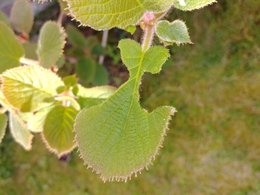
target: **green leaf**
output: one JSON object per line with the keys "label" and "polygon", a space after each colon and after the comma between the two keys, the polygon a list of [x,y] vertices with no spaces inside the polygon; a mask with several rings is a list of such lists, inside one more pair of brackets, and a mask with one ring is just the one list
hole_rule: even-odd
{"label": "green leaf", "polygon": [[12,135],[16,142],[20,144],[25,150],[31,150],[32,144],[33,135],[30,132],[27,128],[26,125],[21,118],[20,118],[14,113],[10,112],[9,115],[9,127]]}
{"label": "green leaf", "polygon": [[81,82],[81,83],[86,85],[94,81],[96,70],[96,65],[94,61],[92,59],[88,58],[81,58],[78,63],[76,67],[76,73],[79,78]]}
{"label": "green leaf", "polygon": [[[154,49],[153,47],[144,53],[141,49],[141,45],[137,45],[131,40],[124,40],[119,43],[121,54],[131,74],[129,80],[118,89],[114,94],[101,104],[82,110],[79,114],[75,122],[76,140],[82,157],[86,164],[100,174],[103,180],[127,180],[131,175],[140,171],[144,168],[148,166],[158,153],[159,149],[162,144],[171,116],[176,110],[172,107],[166,106],[160,107],[150,113],[141,107],[139,100],[139,86],[141,82],[142,75],[146,72],[153,72],[160,69],[163,64],[167,59],[168,55],[159,55],[151,56],[154,51],[164,54],[166,50],[162,47]],[[133,56],[129,56],[129,47],[135,45],[135,52]],[[154,64],[148,65],[149,62],[157,62]],[[147,61],[148,56],[152,58]],[[133,62],[137,62],[136,66]],[[154,68],[150,68],[154,65]]]}
{"label": "green leaf", "polygon": [[131,25],[136,25],[142,16],[146,11],[162,12],[168,10],[172,5],[174,0],[123,0],[125,1],[119,0],[87,0],[89,1],[81,0],[64,0],[68,3],[70,12],[72,16],[83,24],[91,27],[97,30],[106,30],[110,29],[114,27],[118,27],[124,29]]}
{"label": "green leaf", "polygon": [[8,18],[5,14],[5,12],[4,14],[1,10],[0,13],[0,22],[2,22],[9,26],[10,26],[10,24]]}
{"label": "green leaf", "polygon": [[31,112],[39,110],[50,105],[54,102],[54,97],[57,93],[56,90],[60,87],[65,85],[58,76],[54,73],[39,66],[35,65],[36,66],[27,66],[11,69],[7,71],[2,74],[2,90],[5,97],[12,106],[18,109],[23,112]]}
{"label": "green leaf", "polygon": [[95,77],[93,83],[95,85],[104,85],[108,84],[109,80],[109,74],[107,70],[104,66],[100,64],[96,64],[96,70]]}
{"label": "green leaf", "polygon": [[170,57],[169,52],[166,48],[159,46],[153,46],[155,47],[151,47],[146,53],[143,60],[143,66],[144,70],[153,74],[159,73],[161,71],[162,65],[167,61],[164,59],[168,59]]}
{"label": "green leaf", "polygon": [[174,6],[179,9],[185,11],[189,11],[202,8],[213,3],[215,3],[218,1],[214,0],[175,0],[174,2]]}
{"label": "green leaf", "polygon": [[53,65],[55,65],[61,56],[63,52],[63,49],[65,45],[65,39],[66,37],[63,29],[61,26],[54,22],[49,21],[44,24],[40,32],[40,34],[37,51],[40,63],[40,65],[46,68],[50,68]]}
{"label": "green leaf", "polygon": [[6,70],[20,65],[20,61],[19,63],[20,58],[24,55],[24,51],[22,46],[18,41],[15,36],[15,35],[11,29],[5,24],[2,22],[0,22],[0,73],[1,73]]}
{"label": "green leaf", "polygon": [[78,112],[72,107],[66,107],[59,105],[57,105],[50,111],[46,118],[44,126],[43,135],[44,140],[50,150],[55,153],[59,156],[61,156],[70,152],[74,149],[75,145],[74,141],[74,137],[73,128],[74,120]]}
{"label": "green leaf", "polygon": [[80,85],[78,85],[78,91],[77,95],[78,97],[78,101],[82,109],[83,108],[88,107],[88,108],[92,106],[97,105],[101,103],[108,98],[115,92],[115,88],[110,86],[102,86],[90,88],[85,88]]}
{"label": "green leaf", "polygon": [[8,120],[6,115],[1,113],[0,116],[0,143],[1,143],[4,137],[6,129],[7,123]]}
{"label": "green leaf", "polygon": [[29,34],[32,28],[34,19],[32,7],[32,4],[27,0],[16,0],[12,7],[11,12],[10,19],[12,24],[17,31]]}
{"label": "green leaf", "polygon": [[163,21],[159,21],[156,26],[156,33],[160,40],[166,44],[166,45],[176,43],[177,45],[187,43],[192,43],[189,35],[188,30],[185,23],[184,22],[180,20],[176,20],[171,23],[170,22],[166,20],[161,20]]}

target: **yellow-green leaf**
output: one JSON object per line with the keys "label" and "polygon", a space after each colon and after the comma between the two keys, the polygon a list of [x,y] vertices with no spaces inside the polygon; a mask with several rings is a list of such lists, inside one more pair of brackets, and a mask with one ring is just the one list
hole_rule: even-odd
{"label": "yellow-green leaf", "polygon": [[204,7],[213,3],[215,3],[218,1],[214,0],[174,0],[174,6],[179,9],[185,11],[190,11],[195,9],[199,9]]}
{"label": "yellow-green leaf", "polygon": [[47,145],[48,148],[59,156],[61,156],[65,154],[70,152],[75,147],[74,138],[73,127],[74,121],[78,112],[77,110],[76,110],[72,107],[66,107],[59,105],[57,105],[49,112],[45,120],[43,132],[43,136],[44,140]]}
{"label": "yellow-green leaf", "polygon": [[9,127],[12,135],[15,141],[19,144],[26,150],[31,150],[32,144],[33,135],[30,132],[27,128],[25,123],[24,122],[19,116],[14,113],[10,112],[9,115]]}
{"label": "yellow-green leaf", "polygon": [[39,66],[35,65],[36,66],[25,66],[12,69],[7,71],[2,74],[2,90],[5,97],[12,106],[19,110],[23,112],[33,112],[50,105],[54,102],[54,98],[57,94],[56,90],[60,87],[65,85],[60,78],[54,73]]}
{"label": "yellow-green leaf", "polygon": [[0,23],[0,73],[1,73],[6,70],[20,65],[19,59],[24,55],[24,50],[22,46],[18,41],[16,38],[14,33],[5,23],[1,22]]}
{"label": "yellow-green leaf", "polygon": [[172,5],[174,0],[87,0],[89,1],[83,0],[66,0],[69,6],[69,9],[72,16],[83,24],[91,27],[97,30],[105,30],[110,29],[114,27],[118,27],[124,29],[131,25],[136,25],[146,11],[162,12],[168,10]]}

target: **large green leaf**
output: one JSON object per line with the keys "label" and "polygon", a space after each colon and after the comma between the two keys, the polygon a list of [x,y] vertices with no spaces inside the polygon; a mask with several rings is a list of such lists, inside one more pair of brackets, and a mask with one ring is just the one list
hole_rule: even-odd
{"label": "large green leaf", "polygon": [[63,50],[65,43],[65,39],[66,37],[63,28],[58,24],[54,22],[49,21],[44,24],[40,32],[40,34],[37,51],[40,63],[40,65],[46,68],[50,68],[53,65],[55,65],[61,56],[63,52]]}
{"label": "large green leaf", "polygon": [[[139,105],[139,86],[141,82],[142,75],[146,72],[158,72],[163,64],[167,59],[169,55],[168,50],[162,47],[153,47],[144,53],[141,49],[141,46],[132,40],[122,40],[119,45],[122,57],[130,72],[130,79],[123,85],[109,98],[104,102],[96,106],[93,106],[87,109],[83,109],[78,116],[75,123],[76,139],[82,157],[86,164],[100,174],[103,180],[127,180],[131,175],[140,171],[149,165],[156,155],[163,141],[171,116],[175,111],[174,107],[164,106],[159,108],[149,113]],[[135,48],[131,55],[129,55],[131,48]],[[160,53],[160,55],[155,55],[155,51]]]}
{"label": "large green leaf", "polygon": [[174,6],[179,9],[185,11],[190,11],[195,9],[199,9],[213,3],[218,2],[215,0],[174,0]]}
{"label": "large green leaf", "polygon": [[8,120],[6,115],[1,113],[0,116],[0,143],[1,143],[3,138],[5,134],[7,124],[7,120]]}
{"label": "large green leaf", "polygon": [[166,44],[171,44],[176,43],[177,45],[187,43],[191,43],[190,37],[186,25],[183,21],[179,20],[176,20],[171,23],[170,22],[166,20],[161,20],[163,21],[159,21],[156,26],[156,33],[160,40]]}
{"label": "large green leaf", "polygon": [[174,0],[87,0],[89,1],[83,0],[65,0],[68,4],[71,15],[83,24],[91,27],[97,30],[106,30],[114,27],[118,27],[124,29],[131,25],[135,25],[140,19],[145,12],[146,11],[163,12],[170,8]]}
{"label": "large green leaf", "polygon": [[1,22],[0,23],[0,73],[1,73],[6,70],[20,65],[19,59],[24,55],[24,51],[22,46],[18,41],[16,38],[14,33],[13,32],[5,23]]}
{"label": "large green leaf", "polygon": [[2,74],[2,90],[5,97],[12,106],[19,110],[23,112],[32,112],[38,110],[47,106],[53,103],[54,97],[57,93],[56,90],[60,87],[65,85],[58,76],[54,73],[39,66],[35,65],[36,66],[27,66],[11,69],[7,71]]}
{"label": "large green leaf", "polygon": [[24,122],[19,116],[12,112],[10,112],[9,115],[9,127],[12,135],[16,142],[20,144],[25,150],[31,150],[32,144],[33,135],[30,132],[27,128],[25,123]]}
{"label": "large green leaf", "polygon": [[43,133],[43,137],[48,148],[59,156],[61,156],[65,154],[70,152],[75,146],[74,139],[73,126],[75,118],[78,112],[77,110],[76,110],[72,107],[66,107],[59,105],[57,105],[49,112],[45,120]]}
{"label": "large green leaf", "polygon": [[10,18],[12,24],[17,31],[29,34],[32,28],[34,19],[32,7],[32,4],[27,0],[16,0],[12,8]]}

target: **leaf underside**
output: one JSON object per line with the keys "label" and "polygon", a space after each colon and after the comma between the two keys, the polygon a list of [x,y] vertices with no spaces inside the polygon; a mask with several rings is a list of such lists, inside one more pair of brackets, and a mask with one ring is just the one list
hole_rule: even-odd
{"label": "leaf underside", "polygon": [[87,0],[89,1],[83,0],[65,0],[68,4],[71,15],[82,24],[89,26],[97,30],[106,30],[111,28],[116,27],[124,29],[131,25],[135,25],[141,18],[145,11],[164,12],[172,6],[174,0],[166,0],[168,1],[162,0]]}
{"label": "leaf underside", "polygon": [[[116,181],[126,180],[133,174],[138,172],[149,165],[156,155],[161,145],[168,126],[168,122],[175,111],[173,107],[163,106],[149,113],[139,105],[139,87],[143,73],[146,72],[158,73],[161,69],[161,67],[168,57],[168,50],[162,47],[153,47],[145,53],[143,53],[140,45],[133,41],[129,40],[122,40],[119,45],[123,60],[130,72],[130,79],[123,85],[108,99],[103,103],[88,109],[83,109],[77,117],[75,125],[76,139],[82,157],[86,164],[100,174],[103,180],[118,180]],[[129,55],[130,49],[133,55]]]}
{"label": "leaf underside", "polygon": [[32,146],[32,142],[33,136],[27,128],[25,124],[21,118],[17,115],[14,113],[10,112],[9,115],[9,127],[12,135],[15,141],[19,144],[26,150],[31,150]]}

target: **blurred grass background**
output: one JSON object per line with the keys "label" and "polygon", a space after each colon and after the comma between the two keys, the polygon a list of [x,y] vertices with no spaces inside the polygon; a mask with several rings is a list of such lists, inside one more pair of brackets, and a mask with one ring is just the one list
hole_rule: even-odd
{"label": "blurred grass background", "polygon": [[0,147],[0,195],[24,195],[36,194],[61,195],[85,195],[89,194],[112,195],[116,194],[125,195],[153,194],[158,195],[216,195],[260,195],[260,13],[260,0],[221,0],[217,4],[199,11],[183,13],[175,10],[168,17],[172,19],[181,18],[187,22],[194,45],[171,48],[174,64],[165,68],[162,74],[156,76],[152,75],[145,75],[142,87],[142,103],[147,108],[152,109],[160,105],[174,105],[178,111],[172,122],[162,150],[152,166],[137,177],[126,183],[103,183],[98,176],[85,168],[76,151],[69,157],[68,162],[60,161],[46,150],[39,137],[35,139],[32,152],[26,152],[8,137],[4,138],[4,143]]}

